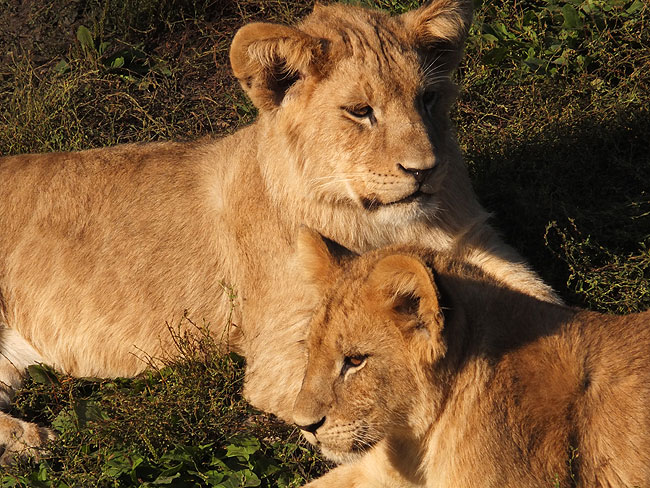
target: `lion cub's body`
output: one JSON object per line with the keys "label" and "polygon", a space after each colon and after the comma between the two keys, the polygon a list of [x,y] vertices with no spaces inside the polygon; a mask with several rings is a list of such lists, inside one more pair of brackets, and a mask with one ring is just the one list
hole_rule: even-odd
{"label": "lion cub's body", "polygon": [[[137,374],[148,365],[144,358],[175,354],[166,323],[175,326],[185,314],[198,325],[207,322],[216,336],[247,357],[246,397],[255,405],[289,419],[305,365],[304,336],[313,303],[294,278],[293,243],[298,226],[306,224],[347,247],[360,252],[392,243],[416,242],[435,249],[463,248],[466,259],[507,277],[514,287],[554,300],[553,292],[495,235],[473,193],[447,115],[455,93],[450,77],[458,61],[471,17],[470,1],[439,0],[400,17],[349,6],[320,7],[297,27],[260,23],[244,26],[234,38],[231,53],[232,69],[261,113],[256,123],[226,138],[185,144],[167,143],[131,145],[74,153],[13,156],[0,160],[0,323],[0,403],[7,404],[27,365],[42,361],[74,375],[108,376]],[[21,429],[33,430],[0,413],[0,444],[10,454],[20,449]],[[233,327],[223,331],[232,309]]]}
{"label": "lion cub's body", "polygon": [[650,487],[650,312],[625,316],[612,316],[546,303],[519,293],[479,271],[445,256],[417,249],[396,247],[383,251],[375,251],[346,264],[344,272],[330,264],[330,288],[313,318],[309,341],[309,365],[294,411],[296,421],[330,458],[348,462],[308,486],[318,487],[501,487]]}

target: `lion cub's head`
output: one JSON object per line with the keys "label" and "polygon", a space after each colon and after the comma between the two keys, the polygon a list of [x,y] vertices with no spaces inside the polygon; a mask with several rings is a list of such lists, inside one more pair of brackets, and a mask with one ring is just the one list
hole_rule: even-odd
{"label": "lion cub's head", "polygon": [[383,12],[342,5],[318,6],[297,28],[260,22],[246,25],[236,34],[231,47],[231,63],[236,76],[261,113],[260,122],[265,128],[265,153],[257,156],[268,159],[265,170],[275,189],[299,183],[303,194],[315,201],[352,206],[368,213],[402,217],[430,215],[437,205],[436,195],[457,149],[450,131],[448,112],[455,95],[455,87],[450,77],[459,60],[471,17],[471,0],[435,0],[424,7],[398,16],[391,16]]}
{"label": "lion cub's head", "polygon": [[309,360],[305,377],[294,407],[294,420],[310,441],[320,446],[325,456],[340,462],[352,459],[392,433],[399,435],[403,431],[418,431],[417,420],[423,417],[424,394],[426,379],[421,377],[446,354],[446,346],[442,332],[444,320],[431,270],[414,255],[376,251],[346,262],[344,270],[332,259],[320,235],[304,229],[299,238],[301,260],[311,279],[324,297],[311,322],[308,343]]}

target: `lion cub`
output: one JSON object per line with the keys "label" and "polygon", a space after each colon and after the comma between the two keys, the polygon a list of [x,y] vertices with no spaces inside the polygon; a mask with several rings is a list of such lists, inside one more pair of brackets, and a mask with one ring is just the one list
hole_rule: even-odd
{"label": "lion cub", "polygon": [[454,260],[451,256],[408,247],[391,247],[337,263],[318,234],[304,231],[300,238],[301,257],[311,281],[324,297],[313,317],[308,341],[309,363],[294,409],[295,422],[328,458],[347,463],[308,485],[312,487],[421,486],[434,487],[650,487],[650,312],[625,316],[613,316],[547,303],[515,291],[471,265]]}

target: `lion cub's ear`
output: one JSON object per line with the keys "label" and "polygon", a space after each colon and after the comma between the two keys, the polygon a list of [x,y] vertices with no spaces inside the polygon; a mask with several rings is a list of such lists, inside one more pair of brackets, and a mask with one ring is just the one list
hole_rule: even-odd
{"label": "lion cub's ear", "polygon": [[308,284],[312,285],[321,296],[333,285],[340,270],[335,259],[330,252],[322,236],[317,232],[304,226],[299,229],[297,240],[297,252],[298,264]]}
{"label": "lion cub's ear", "polygon": [[319,62],[324,56],[324,41],[313,37],[295,28],[272,23],[252,23],[242,27],[235,35],[230,50],[230,59],[233,72],[255,105],[260,109],[270,110],[279,106],[290,87],[301,77],[317,73]]}
{"label": "lion cub's ear", "polygon": [[446,71],[451,71],[456,67],[461,58],[463,47],[472,19],[472,0],[433,0],[418,9],[404,13],[401,17],[407,30],[414,36],[414,42],[424,54],[425,62]]}
{"label": "lion cub's ear", "polygon": [[368,280],[369,292],[374,296],[370,299],[383,301],[383,305],[395,314],[397,325],[404,328],[403,332],[415,340],[414,349],[419,349],[425,360],[432,362],[446,354],[446,346],[442,333],[444,325],[444,316],[441,310],[438,290],[435,284],[432,271],[418,258],[411,256],[395,254],[381,259],[371,272]]}

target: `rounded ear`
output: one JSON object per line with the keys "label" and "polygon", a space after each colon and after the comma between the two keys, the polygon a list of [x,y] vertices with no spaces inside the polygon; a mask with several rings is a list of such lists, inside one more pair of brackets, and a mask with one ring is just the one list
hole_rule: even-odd
{"label": "rounded ear", "polygon": [[304,226],[299,229],[297,240],[297,252],[298,264],[308,283],[314,286],[322,296],[334,283],[339,272],[339,268],[335,259],[330,252],[322,236],[317,232]]}
{"label": "rounded ear", "polygon": [[244,26],[237,32],[232,42],[230,52],[230,60],[233,71],[250,98],[259,109],[272,110],[280,105],[290,87],[300,78],[318,73],[318,67],[324,55],[325,42],[292,27],[268,23],[252,23]]}
{"label": "rounded ear", "polygon": [[472,21],[473,11],[472,0],[432,0],[420,8],[405,13],[401,16],[407,30],[413,34],[416,46],[421,50],[425,58],[425,63],[437,66],[446,71],[451,71],[455,69],[462,56],[463,46]]}
{"label": "rounded ear", "polygon": [[430,363],[446,354],[446,346],[442,333],[444,325],[444,316],[441,309],[438,290],[435,284],[433,273],[422,260],[413,256],[395,254],[383,258],[377,262],[368,279],[369,289],[375,300],[381,300],[384,307],[391,309],[398,319],[396,323],[403,328],[402,332],[411,335],[416,334],[416,340],[423,345],[422,354]]}

